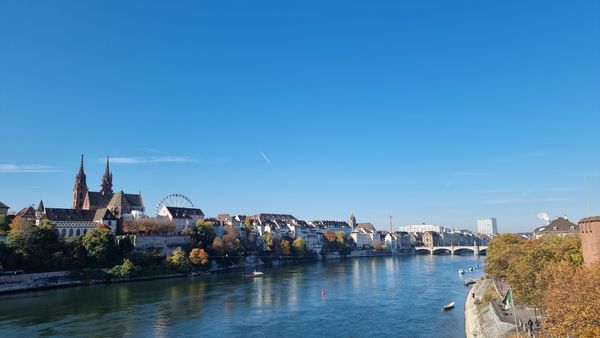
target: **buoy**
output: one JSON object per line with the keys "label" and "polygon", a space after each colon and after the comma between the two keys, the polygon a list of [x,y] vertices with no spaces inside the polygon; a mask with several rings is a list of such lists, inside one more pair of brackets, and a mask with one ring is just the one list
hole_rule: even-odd
{"label": "buoy", "polygon": [[325,295],[325,290],[326,289],[322,288],[322,297],[326,296]]}

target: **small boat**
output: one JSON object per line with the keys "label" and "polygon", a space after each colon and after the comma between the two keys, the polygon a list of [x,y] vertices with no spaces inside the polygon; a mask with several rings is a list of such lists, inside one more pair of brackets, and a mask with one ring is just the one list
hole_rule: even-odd
{"label": "small boat", "polygon": [[462,275],[463,274],[465,273],[463,269],[462,268],[458,270],[458,273]]}
{"label": "small boat", "polygon": [[464,286],[468,286],[476,283],[476,280],[471,279],[469,280],[464,282]]}
{"label": "small boat", "polygon": [[442,308],[442,311],[447,311],[453,309],[455,305],[455,302],[452,302],[446,305]]}
{"label": "small boat", "polygon": [[256,270],[252,272],[252,277],[263,277],[264,275],[264,273],[260,271],[256,271]]}

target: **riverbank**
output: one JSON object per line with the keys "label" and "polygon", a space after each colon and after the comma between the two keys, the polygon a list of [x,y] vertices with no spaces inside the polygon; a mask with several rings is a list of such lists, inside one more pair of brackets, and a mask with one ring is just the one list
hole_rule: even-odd
{"label": "riverbank", "polygon": [[491,290],[495,293],[496,291],[491,279],[481,279],[473,286],[467,295],[465,302],[465,336],[468,338],[478,338],[482,337],[489,338],[504,338],[509,336],[515,329],[514,323],[510,323],[503,321],[497,309],[491,301],[483,302],[485,294]]}
{"label": "riverbank", "polygon": [[[136,282],[162,279],[187,277],[192,275],[196,277],[204,275],[205,273],[192,274],[184,273],[170,273],[123,278],[119,278],[85,279],[74,277],[78,272],[70,271],[58,271],[52,272],[0,276],[0,295],[41,290],[103,284]],[[270,266],[275,267],[311,263],[319,261],[360,258],[393,256],[393,254],[372,253],[366,250],[353,251],[349,256],[341,256],[336,253],[330,253],[323,257],[320,255],[314,258],[296,259],[284,259],[274,260],[266,264],[260,260],[240,265],[232,265],[228,267],[213,267],[207,273],[231,272],[238,270],[244,270],[254,268],[258,266]]]}

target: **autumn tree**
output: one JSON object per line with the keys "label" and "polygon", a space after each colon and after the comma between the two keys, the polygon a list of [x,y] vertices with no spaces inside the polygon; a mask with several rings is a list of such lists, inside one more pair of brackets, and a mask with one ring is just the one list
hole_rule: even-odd
{"label": "autumn tree", "polygon": [[306,245],[304,240],[302,237],[298,237],[293,241],[293,245],[292,247],[294,255],[298,256],[299,257],[304,257],[306,254]]}
{"label": "autumn tree", "polygon": [[153,234],[172,233],[176,231],[175,224],[166,219],[145,218],[143,219],[135,219],[128,221],[124,222],[123,227],[123,232],[127,234],[136,234],[140,233],[145,234]]}
{"label": "autumn tree", "polygon": [[197,248],[193,248],[195,249],[192,249],[189,255],[189,259],[192,265],[194,266],[198,266],[205,265],[207,264],[209,260],[209,256],[207,252],[203,249]]}
{"label": "autumn tree", "polygon": [[290,254],[290,244],[288,240],[287,239],[283,239],[280,244],[280,254],[283,256],[289,256]]}
{"label": "autumn tree", "polygon": [[600,337],[600,290],[600,265],[596,264],[589,267],[573,268],[567,264],[555,267],[555,277],[548,287],[544,297],[545,315],[543,319],[543,326],[548,336],[555,337]]}

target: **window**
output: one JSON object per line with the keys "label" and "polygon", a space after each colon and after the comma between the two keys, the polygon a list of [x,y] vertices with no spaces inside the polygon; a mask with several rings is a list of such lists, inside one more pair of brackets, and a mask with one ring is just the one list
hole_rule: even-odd
{"label": "window", "polygon": [[73,229],[69,229],[69,237],[72,237],[73,235]]}
{"label": "window", "polygon": [[83,234],[85,235],[87,233],[87,229],[84,229]]}
{"label": "window", "polygon": [[80,236],[80,229],[77,229],[76,232],[76,236]]}
{"label": "window", "polygon": [[556,227],[555,225],[553,228],[554,231],[557,231],[558,229],[557,225]]}
{"label": "window", "polygon": [[66,229],[62,229],[61,233],[62,237],[65,237],[66,235]]}

